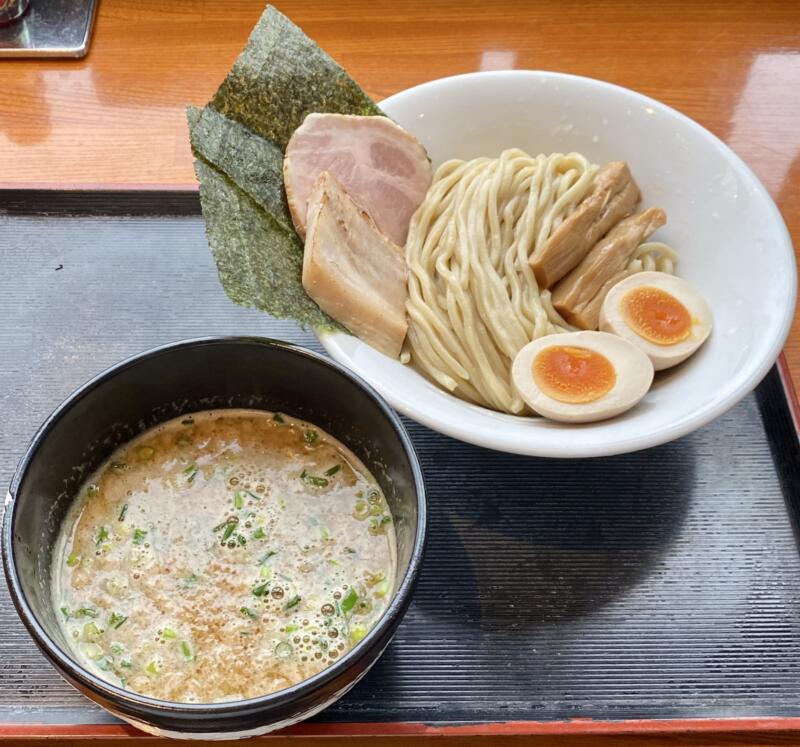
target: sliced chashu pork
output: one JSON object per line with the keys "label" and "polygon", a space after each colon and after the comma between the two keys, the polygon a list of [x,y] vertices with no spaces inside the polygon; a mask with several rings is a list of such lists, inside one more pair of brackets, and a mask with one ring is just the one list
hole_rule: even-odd
{"label": "sliced chashu pork", "polygon": [[597,329],[603,300],[611,287],[629,274],[627,267],[637,248],[650,234],[666,223],[665,212],[658,208],[651,208],[640,213],[621,220],[605,237],[595,244],[581,262],[552,289],[552,301],[555,308],[570,324],[588,330]]}
{"label": "sliced chashu pork", "polygon": [[305,236],[309,195],[316,180],[324,170],[332,173],[357,205],[368,212],[382,232],[400,246],[404,246],[411,217],[424,198],[432,180],[432,170],[425,149],[412,135],[386,117],[311,113],[293,134],[286,147],[284,162],[284,180],[288,202],[294,224],[300,236]]}
{"label": "sliced chashu pork", "polygon": [[540,287],[551,287],[579,264],[595,243],[618,222],[633,212],[639,200],[640,192],[625,162],[615,161],[606,164],[598,170],[592,182],[589,192],[569,217],[565,219],[531,258],[530,263]]}
{"label": "sliced chashu pork", "polygon": [[333,175],[324,171],[317,179],[309,196],[308,227],[305,244],[302,280],[306,292],[324,311],[369,345],[394,358],[398,357],[407,331],[405,308],[407,293],[404,250],[389,239],[377,228],[370,215],[356,205]]}

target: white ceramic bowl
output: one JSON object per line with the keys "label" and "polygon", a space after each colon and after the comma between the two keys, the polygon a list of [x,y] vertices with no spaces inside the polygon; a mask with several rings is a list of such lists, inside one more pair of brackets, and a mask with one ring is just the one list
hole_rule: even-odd
{"label": "white ceramic bowl", "polygon": [[754,174],[724,143],[686,116],[650,98],[604,82],[551,72],[511,71],[470,74],[433,81],[392,96],[381,104],[386,113],[420,139],[436,167],[446,159],[496,155],[512,145],[531,153],[579,151],[597,163],[620,159],[628,162],[642,192],[644,205],[664,207],[669,223],[654,235],[680,251],[679,272],[707,298],[714,316],[714,329],[707,343],[687,363],[658,375],[651,391],[637,407],[611,420],[579,426],[556,423],[541,418],[509,416],[466,403],[439,389],[409,367],[380,354],[350,335],[339,334],[322,337],[328,354],[369,381],[400,412],[429,427],[460,440],[503,451],[549,457],[586,457],[616,454],[654,446],[685,435],[722,414],[754,388],[774,363],[790,330],[796,293],[795,261],[791,241],[778,209]]}

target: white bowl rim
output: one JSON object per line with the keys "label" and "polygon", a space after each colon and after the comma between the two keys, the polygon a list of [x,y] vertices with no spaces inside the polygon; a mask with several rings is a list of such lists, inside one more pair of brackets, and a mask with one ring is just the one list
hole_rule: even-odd
{"label": "white bowl rim", "polygon": [[[461,426],[457,418],[439,417],[435,413],[422,410],[410,402],[396,397],[366,371],[359,372],[402,414],[436,431],[464,442],[504,452],[532,456],[558,458],[580,458],[610,456],[654,447],[682,437],[709,423],[736,405],[759,384],[775,363],[784,346],[793,322],[797,293],[796,260],[791,237],[779,209],[763,184],[750,168],[726,143],[690,117],[655,99],[629,88],[586,76],[543,70],[516,69],[465,73],[436,79],[397,92],[379,103],[385,105],[411,93],[439,87],[459,80],[503,78],[511,77],[576,81],[637,98],[638,102],[676,118],[696,133],[710,146],[720,152],[759,196],[763,199],[787,257],[787,267],[790,271],[790,289],[784,314],[779,325],[774,325],[767,355],[746,367],[739,383],[728,396],[678,421],[647,434],[596,444],[580,444],[579,439],[567,452],[562,445],[551,446],[546,439],[528,441],[510,440],[500,430],[479,432]],[[343,365],[350,366],[336,339],[348,336],[343,333],[323,334],[318,335],[326,352]],[[478,407],[451,395],[454,402],[466,408]],[[502,413],[495,413],[500,416],[511,417]],[[487,408],[477,408],[490,413]]]}

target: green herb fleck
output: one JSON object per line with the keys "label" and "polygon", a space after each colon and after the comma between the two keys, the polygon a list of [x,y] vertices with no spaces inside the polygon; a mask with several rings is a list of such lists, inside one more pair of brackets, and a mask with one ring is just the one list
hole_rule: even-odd
{"label": "green herb fleck", "polygon": [[144,541],[148,531],[138,528],[134,530],[133,537],[133,544],[138,545],[143,545]]}
{"label": "green herb fleck", "polygon": [[289,599],[284,606],[284,610],[288,610],[293,608],[299,604],[301,600],[301,596],[296,595]]}
{"label": "green herb fleck", "polygon": [[125,520],[128,510],[128,505],[126,502],[121,508],[118,517],[118,521],[122,522],[123,521]]}
{"label": "green herb fleck", "polygon": [[149,662],[145,668],[146,672],[151,675],[156,676],[161,673],[161,668],[158,661],[154,659]]}
{"label": "green herb fleck", "polygon": [[194,573],[192,573],[184,579],[183,582],[184,587],[189,588],[195,587],[199,583],[200,577]]}
{"label": "green herb fleck", "polygon": [[267,535],[263,527],[258,527],[252,535],[252,539],[258,540],[259,539],[264,539]]}
{"label": "green herb fleck", "polygon": [[181,641],[180,646],[181,652],[185,661],[189,662],[193,660],[194,656],[191,648],[187,641]]}
{"label": "green herb fleck", "polygon": [[244,606],[240,608],[240,613],[244,616],[254,621],[258,620],[258,615],[248,607]]}
{"label": "green herb fleck", "polygon": [[244,496],[242,492],[237,490],[234,494],[233,500],[233,504],[235,509],[242,509],[244,506]]}
{"label": "green herb fleck", "polygon": [[199,471],[198,466],[194,463],[192,463],[183,469],[183,474],[187,476],[187,481],[191,483],[195,478]]}
{"label": "green herb fleck", "polygon": [[86,493],[88,497],[95,497],[99,494],[100,490],[98,484],[89,484],[86,489]]}
{"label": "green herb fleck", "polygon": [[237,534],[236,539],[237,544],[240,546],[245,546],[247,541],[245,536],[241,534]]}
{"label": "green herb fleck", "polygon": [[166,639],[176,639],[177,635],[176,631],[168,627],[164,627],[161,632],[162,637]]}
{"label": "green herb fleck", "polygon": [[350,628],[350,637],[353,643],[357,643],[363,639],[367,634],[368,630],[365,624],[357,623]]}
{"label": "green herb fleck", "polygon": [[248,490],[243,491],[252,498],[257,501],[262,501],[263,499],[262,497]]}
{"label": "green herb fleck", "polygon": [[376,597],[382,598],[386,596],[390,589],[388,579],[380,582],[376,588],[374,593]]}
{"label": "green herb fleck", "polygon": [[86,623],[83,627],[83,631],[86,638],[90,640],[96,639],[98,637],[103,633],[103,630],[101,629],[93,622]]}
{"label": "green herb fleck", "polygon": [[334,475],[339,472],[342,468],[341,464],[336,464],[324,472],[325,475],[329,477]]}
{"label": "green herb fleck", "polygon": [[64,606],[63,605],[60,609],[60,610],[64,616],[65,620],[69,620],[70,616],[70,612],[68,607]]}
{"label": "green herb fleck", "polygon": [[275,413],[272,418],[272,420],[281,424],[285,422],[284,419],[280,413]]}
{"label": "green herb fleck", "polygon": [[260,598],[264,596],[268,592],[269,588],[269,584],[265,582],[253,588],[252,592],[253,596]]}
{"label": "green herb fleck", "polygon": [[269,550],[261,557],[259,561],[259,565],[262,565],[268,561],[273,556],[277,555],[277,551],[273,550]]}
{"label": "green herb fleck", "polygon": [[70,554],[66,561],[67,566],[71,567],[75,567],[79,564],[81,559],[79,555],[75,554]]}
{"label": "green herb fleck", "polygon": [[368,531],[373,535],[384,534],[386,525],[391,523],[391,517],[387,515],[385,515],[378,517],[371,517],[369,521]]}
{"label": "green herb fleck", "polygon": [[98,616],[98,612],[94,609],[90,607],[82,607],[73,613],[73,617],[88,617],[95,618]]}
{"label": "green herb fleck", "polygon": [[291,633],[297,631],[299,627],[296,623],[292,623],[285,626],[285,632],[287,633]]}
{"label": "green herb fleck", "polygon": [[329,484],[327,479],[323,477],[318,477],[310,474],[304,469],[299,477],[307,483],[315,487],[325,487]]}
{"label": "green herb fleck", "polygon": [[109,534],[108,530],[105,526],[101,526],[98,530],[96,540],[96,546],[98,547],[109,539]]}
{"label": "green herb fleck", "polygon": [[109,625],[114,628],[118,629],[127,621],[128,617],[117,613],[112,611],[109,621]]}
{"label": "green herb fleck", "polygon": [[355,589],[351,586],[341,602],[341,609],[344,614],[351,613],[357,602],[359,597]]}
{"label": "green herb fleck", "polygon": [[319,435],[317,431],[312,429],[308,429],[304,431],[304,440],[307,445],[312,446],[318,441]]}

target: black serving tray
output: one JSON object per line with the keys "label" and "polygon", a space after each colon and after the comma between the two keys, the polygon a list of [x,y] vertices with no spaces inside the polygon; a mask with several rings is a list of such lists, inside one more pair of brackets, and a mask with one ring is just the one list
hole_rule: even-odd
{"label": "black serving tray", "polygon": [[[800,727],[800,557],[796,535],[800,505],[800,450],[792,412],[793,393],[776,367],[752,395],[714,423],[674,443],[633,454],[581,462],[513,456],[465,445],[406,420],[424,467],[430,502],[428,550],[414,601],[393,643],[371,673],[337,704],[292,732],[320,734],[435,733],[510,733]],[[221,290],[205,238],[196,193],[0,191],[0,482],[8,484],[17,461],[38,425],[76,386],[125,356],[180,338],[216,334],[247,334],[284,338],[320,351],[315,337],[292,323],[232,305]],[[20,623],[3,586],[0,601],[0,734],[137,734],[70,688],[40,655]]]}

